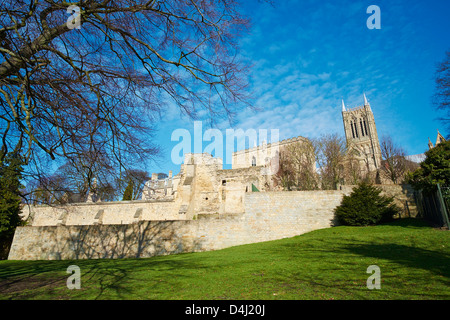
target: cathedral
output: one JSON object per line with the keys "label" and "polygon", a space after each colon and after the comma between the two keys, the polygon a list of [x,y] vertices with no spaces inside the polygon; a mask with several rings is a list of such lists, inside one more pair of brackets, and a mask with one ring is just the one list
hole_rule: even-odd
{"label": "cathedral", "polygon": [[342,102],[342,116],[344,127],[345,136],[347,143],[349,157],[353,157],[359,161],[359,167],[366,172],[372,172],[378,170],[381,166],[382,159],[381,150],[376,127],[374,116],[369,103],[364,93],[364,105],[349,109],[346,108],[343,99]]}

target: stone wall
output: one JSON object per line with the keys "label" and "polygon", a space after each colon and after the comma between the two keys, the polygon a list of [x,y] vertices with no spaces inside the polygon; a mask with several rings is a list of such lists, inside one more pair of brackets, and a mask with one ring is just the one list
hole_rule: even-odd
{"label": "stone wall", "polygon": [[[243,203],[246,212],[219,214],[197,214],[194,220],[181,220],[174,202],[163,202],[155,203],[143,202],[117,203],[108,208],[104,205],[103,224],[93,222],[93,215],[101,206],[94,204],[74,206],[84,218],[85,225],[71,224],[71,215],[67,215],[66,224],[46,226],[39,226],[39,220],[34,225],[17,228],[9,255],[10,260],[65,259],[115,258],[147,257],[185,252],[216,250],[232,246],[279,239],[302,234],[313,230],[335,226],[334,208],[340,204],[343,195],[351,192],[353,186],[343,186],[343,190],[329,191],[254,192],[244,194]],[[407,186],[393,186],[383,186],[384,192],[397,197],[397,201],[413,201],[412,190]],[[177,218],[168,220],[149,221],[152,213],[144,208],[148,204],[154,211],[152,217]],[[118,223],[119,210],[115,207],[122,206],[123,212],[120,219],[123,224]],[[138,212],[142,208],[139,220],[131,214]]]}
{"label": "stone wall", "polygon": [[199,214],[195,220],[161,221],[141,221],[126,225],[93,224],[81,226],[74,225],[46,226],[27,226],[17,228],[9,256],[11,260],[114,258],[146,257],[184,252],[215,250],[237,245],[273,240],[298,235],[312,230],[329,227],[334,224],[333,210],[340,202],[344,192],[338,191],[298,191],[296,192],[275,192],[247,193],[245,199],[245,213],[229,214]]}
{"label": "stone wall", "polygon": [[179,214],[177,205],[175,201],[122,201],[118,202],[79,203],[60,206],[48,206],[44,205],[32,206],[25,205],[22,210],[22,218],[28,222],[28,225],[35,226],[77,225],[112,224],[128,224],[143,220],[181,220],[185,219],[185,215]]}
{"label": "stone wall", "polygon": [[252,217],[250,222],[253,224],[253,229],[259,233],[265,241],[288,237],[318,229],[325,228],[336,225],[334,217],[334,208],[339,205],[343,197],[343,193],[339,191],[292,191],[290,192],[271,192],[251,193],[245,199],[246,216]]}

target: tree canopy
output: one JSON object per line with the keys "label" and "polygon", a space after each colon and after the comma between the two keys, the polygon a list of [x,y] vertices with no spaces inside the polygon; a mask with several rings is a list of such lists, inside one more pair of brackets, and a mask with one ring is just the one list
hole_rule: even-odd
{"label": "tree canopy", "polygon": [[421,189],[427,192],[431,192],[435,190],[437,184],[446,184],[450,183],[450,141],[446,141],[439,144],[425,153],[426,157],[424,161],[420,164],[420,168],[409,174],[407,178],[408,182],[416,189],[420,190]]}

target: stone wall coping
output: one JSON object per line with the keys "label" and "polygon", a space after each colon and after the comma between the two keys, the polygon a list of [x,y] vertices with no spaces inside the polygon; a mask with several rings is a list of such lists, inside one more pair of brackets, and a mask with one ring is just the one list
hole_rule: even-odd
{"label": "stone wall coping", "polygon": [[[69,207],[86,206],[101,206],[105,205],[107,206],[111,205],[132,204],[158,203],[164,203],[175,202],[175,200],[173,199],[152,199],[148,200],[142,200],[120,201],[115,201],[95,202],[91,202],[71,203],[60,205],[46,205],[42,204],[38,205],[28,205],[32,207],[39,208],[46,208],[50,207],[57,208]],[[27,204],[24,204],[24,206],[28,206]]]}
{"label": "stone wall coping", "polygon": [[342,190],[297,190],[295,191],[274,191],[254,192],[250,192],[246,193],[246,196],[250,196],[255,195],[255,196],[267,194],[272,195],[290,195],[294,196],[302,194],[339,194],[346,193]]}

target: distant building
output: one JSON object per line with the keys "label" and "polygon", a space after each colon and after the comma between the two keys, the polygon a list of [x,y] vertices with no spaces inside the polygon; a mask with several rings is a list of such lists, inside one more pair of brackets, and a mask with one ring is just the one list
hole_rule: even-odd
{"label": "distant building", "polygon": [[[411,155],[404,157],[408,160],[415,163],[420,163],[425,160],[426,156],[424,153],[420,153],[422,154]],[[442,142],[446,141],[446,140],[438,130],[437,132],[437,136],[436,141],[434,145],[433,144],[430,139],[429,137],[428,139],[428,146],[429,150],[435,147]]]}
{"label": "distant building", "polygon": [[412,162],[416,163],[420,163],[425,160],[426,157],[424,153],[420,154],[412,155],[405,156],[406,159]]}
{"label": "distant building", "polygon": [[441,134],[438,129],[437,134],[437,136],[436,141],[434,147],[433,145],[429,137],[428,140],[428,145],[429,149],[431,149],[439,144],[439,143],[443,142],[447,141],[446,140]]}

